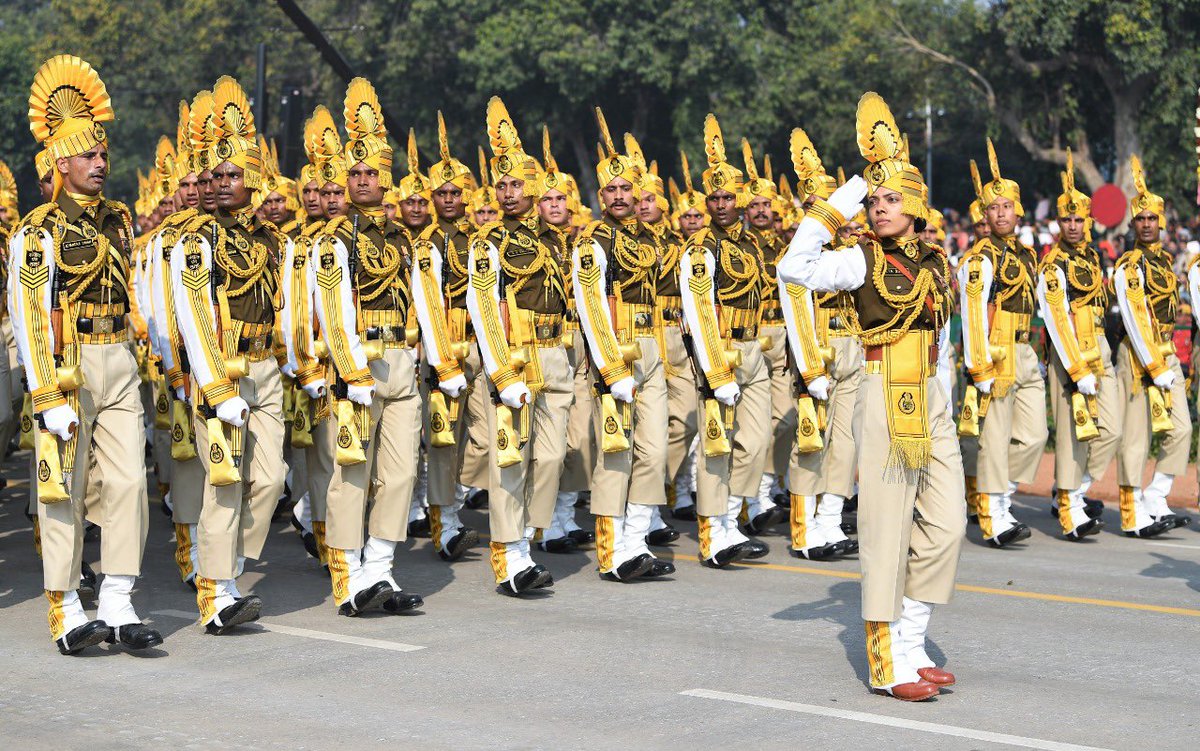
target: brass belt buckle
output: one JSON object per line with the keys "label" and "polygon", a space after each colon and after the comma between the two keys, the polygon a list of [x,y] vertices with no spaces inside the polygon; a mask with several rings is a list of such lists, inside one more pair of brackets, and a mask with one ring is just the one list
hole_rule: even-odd
{"label": "brass belt buckle", "polygon": [[111,334],[113,331],[113,318],[108,316],[92,318],[93,328],[93,333],[98,334]]}
{"label": "brass belt buckle", "polygon": [[249,351],[256,354],[260,353],[266,349],[266,336],[261,335],[252,338],[249,344]]}
{"label": "brass belt buckle", "polygon": [[642,328],[649,328],[652,324],[651,315],[643,312],[635,313],[634,320],[634,326]]}
{"label": "brass belt buckle", "polygon": [[380,339],[384,342],[388,343],[395,342],[397,338],[396,336],[395,329],[391,326],[380,326]]}

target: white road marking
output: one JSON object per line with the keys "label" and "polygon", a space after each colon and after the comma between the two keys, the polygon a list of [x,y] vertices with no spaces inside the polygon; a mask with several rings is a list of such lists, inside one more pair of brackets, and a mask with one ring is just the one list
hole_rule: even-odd
{"label": "white road marking", "polygon": [[879,725],[1034,749],[1041,749],[1045,751],[1110,751],[1095,747],[1037,739],[901,718],[753,696],[703,689],[681,691],[681,695],[718,700]]}
{"label": "white road marking", "polygon": [[1149,542],[1148,545],[1152,546],[1177,548],[1195,550],[1200,550],[1200,546],[1175,543],[1161,542]]}
{"label": "white road marking", "polygon": [[[252,630],[256,624],[262,630],[317,640],[328,641],[399,652],[410,652],[426,649],[422,646],[333,633],[296,627],[261,620],[243,627]],[[196,613],[179,610],[161,610],[151,612],[154,615],[191,620],[199,620]]]}

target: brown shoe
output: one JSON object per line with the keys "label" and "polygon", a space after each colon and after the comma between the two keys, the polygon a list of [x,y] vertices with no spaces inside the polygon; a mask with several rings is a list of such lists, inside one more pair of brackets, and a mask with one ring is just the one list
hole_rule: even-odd
{"label": "brown shoe", "polygon": [[915,702],[929,700],[939,695],[939,689],[937,685],[922,680],[922,681],[899,684],[887,689],[874,689],[874,692],[883,695],[888,695],[903,701]]}
{"label": "brown shoe", "polygon": [[947,687],[955,685],[956,680],[954,674],[936,667],[929,667],[927,668],[921,668],[917,670],[918,675],[925,681],[936,685],[940,687]]}

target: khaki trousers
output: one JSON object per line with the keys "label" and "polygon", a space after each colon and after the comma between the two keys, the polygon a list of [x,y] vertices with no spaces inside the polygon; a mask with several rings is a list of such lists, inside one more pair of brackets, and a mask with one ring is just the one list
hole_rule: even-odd
{"label": "khaki trousers", "polygon": [[[493,409],[483,369],[480,365],[471,386],[471,392],[465,403],[466,439],[458,481],[463,486],[485,489],[489,488],[490,474],[490,447],[494,433],[488,427],[488,413]],[[479,358],[478,346],[471,346],[474,357]],[[465,418],[460,414],[460,420]]]}
{"label": "khaki trousers", "polygon": [[[863,374],[855,414],[855,434],[861,437],[858,466],[859,484],[858,534],[862,584],[862,616],[864,620],[891,622],[900,618],[902,596],[933,604],[947,603],[953,592],[961,544],[965,531],[964,479],[954,420],[944,390],[936,377],[928,377],[926,386],[932,454],[929,464],[920,471],[886,467],[890,449],[883,375]],[[914,509],[921,515],[915,520]]]}
{"label": "khaki trousers", "polygon": [[664,356],[668,410],[668,449],[666,473],[666,482],[671,483],[678,474],[690,449],[697,432],[697,392],[692,366],[686,351],[679,326],[664,325],[663,337],[666,350]]}
{"label": "khaki trousers", "polygon": [[[828,422],[823,438],[824,446],[821,450],[812,452],[799,452],[796,436],[792,434],[791,449],[787,469],[787,491],[793,496],[803,496],[813,502],[825,491],[826,485],[823,470],[823,464],[830,445],[830,435],[832,431],[832,423]],[[789,367],[790,376],[799,379],[799,372],[793,367]],[[803,522],[803,513],[799,521]],[[793,525],[798,520],[793,519]]]}
{"label": "khaki trousers", "polygon": [[[1117,454],[1118,462],[1118,482],[1120,486],[1141,487],[1144,468],[1148,462],[1152,437],[1149,412],[1149,401],[1144,387],[1134,394],[1133,379],[1142,375],[1140,369],[1134,370],[1130,357],[1135,357],[1126,338],[1118,347],[1117,373],[1124,413],[1120,443]],[[1191,427],[1180,363],[1173,353],[1166,358],[1167,364],[1175,373],[1175,382],[1171,390],[1172,407],[1170,413],[1172,428],[1164,437],[1157,460],[1156,471],[1175,476],[1185,471],[1190,447]]]}
{"label": "khaki trousers", "polygon": [[[483,415],[471,413],[470,406],[476,390],[485,387],[480,378],[482,368],[477,347],[472,346],[467,357],[461,364],[469,389],[458,397],[458,417],[452,426],[455,442],[453,446],[435,447],[428,444],[428,434],[424,437],[427,465],[427,496],[429,505],[446,506],[455,506],[457,486],[460,481],[461,468],[469,446],[468,432],[472,422],[481,423],[484,419]],[[423,412],[424,432],[428,430],[428,396],[422,378],[424,408]],[[429,367],[423,364],[423,373],[429,373]],[[476,427],[477,434],[483,432]],[[451,400],[447,397],[448,406]]]}
{"label": "khaki trousers", "polygon": [[0,420],[0,451],[5,448],[19,429],[19,422],[25,390],[23,384],[24,371],[17,358],[16,347],[11,325],[11,318],[6,314],[0,321],[0,341],[4,342],[5,352],[0,354],[0,382],[0,389],[7,388],[7,400],[4,400],[4,393],[0,391],[0,419],[5,417],[3,404],[7,404],[11,414],[6,419]]}
{"label": "khaki trousers", "polygon": [[1097,437],[1085,443],[1076,440],[1071,404],[1071,397],[1074,392],[1073,382],[1059,358],[1056,350],[1051,349],[1049,380],[1051,411],[1055,421],[1055,483],[1058,490],[1074,491],[1082,485],[1084,473],[1094,480],[1100,478],[1115,453],[1121,430],[1120,396],[1116,377],[1110,361],[1111,352],[1105,339],[1097,338],[1105,373],[1098,380],[1096,399],[1098,416],[1095,420],[1099,433]]}
{"label": "khaki trousers", "polygon": [[[742,365],[735,370],[735,379],[741,389],[741,398],[736,407],[734,426],[729,437],[733,452],[722,456],[706,457],[703,452],[703,441],[696,447],[697,481],[697,514],[703,516],[716,516],[728,513],[730,495],[757,497],[770,439],[770,387],[763,352],[758,341],[733,342],[733,347],[742,353]],[[697,400],[697,421],[703,423],[703,403]]]}
{"label": "khaki trousers", "polygon": [[826,445],[821,469],[824,481],[824,492],[835,494],[847,498],[853,495],[858,450],[858,446],[853,427],[855,406],[862,377],[864,354],[858,338],[850,336],[831,336],[830,344],[835,353],[829,374],[831,385],[827,409]]}
{"label": "khaki trousers", "polygon": [[313,445],[304,449],[304,453],[311,520],[318,522],[325,522],[327,515],[327,498],[335,467],[335,447],[336,419],[331,415],[314,424],[312,429]]}
{"label": "khaki trousers", "polygon": [[78,390],[80,419],[73,475],[70,480],[71,500],[62,503],[38,503],[45,590],[68,591],[78,589],[83,547],[84,496],[88,488],[90,461],[104,478],[97,511],[100,516],[102,569],[105,574],[139,576],[149,520],[144,457],[145,433],[136,360],[130,343],[80,344],[80,362],[85,384]]}
{"label": "khaki trousers", "polygon": [[1035,478],[1038,464],[1048,436],[1045,383],[1042,377],[1036,352],[1029,344],[1019,343],[1015,345],[1015,381],[1003,398],[992,397],[980,431],[977,464],[977,493],[1001,494],[1009,492],[1009,483],[1030,483]]}
{"label": "khaki trousers", "polygon": [[796,434],[797,420],[793,391],[794,375],[788,364],[786,331],[783,326],[769,326],[760,329],[760,334],[768,339],[769,345],[763,352],[770,382],[771,398],[770,404],[771,426],[770,451],[764,471],[779,477],[787,472]]}
{"label": "khaki trousers", "polygon": [[[265,543],[273,513],[285,484],[286,469],[283,459],[282,377],[274,358],[250,363],[248,375],[238,380],[239,394],[250,407],[248,418],[242,428],[243,452],[240,464],[242,483],[216,487],[206,481],[198,527],[199,564],[197,575],[212,580],[226,580],[236,578],[239,556],[258,560]],[[202,417],[196,417],[196,431],[199,457],[205,458],[211,453],[207,425]],[[207,477],[209,466],[206,458],[200,462]],[[227,438],[234,428],[224,425]],[[192,394],[199,394],[198,386],[193,382]]]}
{"label": "khaki trousers", "polygon": [[1123,399],[1117,369],[1113,364],[1111,348],[1106,338],[1100,335],[1097,340],[1105,370],[1103,375],[1098,380],[1098,388],[1097,399],[1099,416],[1096,420],[1099,435],[1087,444],[1087,473],[1094,481],[1102,478],[1109,464],[1116,454],[1123,434],[1124,410]]}
{"label": "khaki trousers", "polygon": [[370,536],[398,543],[406,539],[413,489],[416,478],[421,440],[421,401],[418,387],[415,351],[409,348],[393,347],[384,350],[384,356],[368,365],[377,385],[370,410],[372,423],[366,462],[350,466],[335,465],[327,497],[326,520],[326,544],[331,548],[354,550],[365,545],[364,528]]}
{"label": "khaki trousers", "polygon": [[589,373],[589,361],[586,351],[586,342],[583,334],[577,330],[573,336],[572,346],[567,349],[568,361],[572,369],[574,397],[568,419],[566,456],[558,487],[560,492],[577,492],[590,489],[598,451],[593,424],[593,412],[594,400]]}
{"label": "khaki trousers", "polygon": [[[521,461],[503,469],[497,465],[497,448],[495,440],[490,441],[489,520],[492,544],[514,543],[524,539],[527,526],[544,529],[550,526],[559,484],[559,476],[565,456],[567,424],[574,387],[574,379],[565,348],[561,345],[552,347],[539,347],[538,351],[545,384],[531,404],[526,404],[521,410],[531,409],[529,437],[521,448]],[[497,435],[496,410],[494,406],[487,410],[489,436]],[[513,411],[514,428],[519,432],[520,411]]]}
{"label": "khaki trousers", "polygon": [[[591,484],[591,513],[598,516],[620,517],[625,515],[627,501],[645,505],[662,505],[666,503],[665,486],[667,451],[667,421],[668,409],[664,372],[656,340],[651,337],[638,337],[637,341],[643,354],[633,365],[633,375],[638,385],[632,412],[631,448],[624,451],[598,454]],[[596,444],[601,445],[605,428],[600,399],[595,399],[593,417]]]}

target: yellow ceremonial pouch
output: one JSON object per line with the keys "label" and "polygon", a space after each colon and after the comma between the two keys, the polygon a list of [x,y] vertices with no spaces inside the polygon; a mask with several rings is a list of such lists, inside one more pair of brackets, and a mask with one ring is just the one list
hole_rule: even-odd
{"label": "yellow ceremonial pouch", "polygon": [[451,417],[445,394],[436,388],[431,391],[429,398],[429,428],[430,444],[434,447],[447,447],[455,445],[454,433],[451,426]]}
{"label": "yellow ceremonial pouch", "polygon": [[991,324],[989,353],[992,357],[995,374],[995,380],[991,392],[997,398],[1005,396],[1015,381],[1015,334],[1019,315],[1000,309],[997,305]]}
{"label": "yellow ceremonial pouch", "polygon": [[23,402],[20,420],[20,425],[19,448],[22,450],[34,450],[36,442],[34,435],[33,404],[32,395],[26,391],[23,398]]}
{"label": "yellow ceremonial pouch", "polygon": [[177,399],[171,402],[171,457],[178,461],[186,461],[196,457],[195,439],[190,413],[185,402]]}
{"label": "yellow ceremonial pouch", "polygon": [[977,388],[972,384],[968,384],[965,388],[960,416],[958,424],[958,436],[963,437],[978,437],[980,432],[979,396]]}
{"label": "yellow ceremonial pouch", "polygon": [[887,408],[887,420],[891,443],[887,465],[917,470],[927,465],[932,453],[932,441],[929,430],[926,382],[932,333],[927,331],[909,331],[893,344],[883,346],[882,376]]}
{"label": "yellow ceremonial pouch", "polygon": [[497,434],[496,438],[497,458],[497,465],[501,468],[506,468],[518,464],[521,460],[521,455],[516,434],[514,429],[512,409],[505,405],[501,404],[496,406],[496,414]]}
{"label": "yellow ceremonial pouch", "polygon": [[1092,416],[1088,399],[1083,393],[1075,392],[1071,396],[1072,413],[1076,440],[1086,442],[1098,437],[1099,432]]}
{"label": "yellow ceremonial pouch", "polygon": [[59,450],[59,442],[56,436],[48,431],[39,431],[38,436],[37,467],[37,495],[39,502],[50,504],[68,501],[70,497],[65,486]]}
{"label": "yellow ceremonial pouch", "polygon": [[362,445],[362,440],[356,413],[356,404],[348,399],[338,399],[336,406],[337,425],[336,446],[336,461],[339,466],[351,466],[363,463],[367,460]]}
{"label": "yellow ceremonial pouch", "polygon": [[607,453],[613,453],[630,450],[630,443],[625,433],[625,428],[619,408],[613,394],[602,394],[600,397],[601,401],[602,435],[602,452]]}
{"label": "yellow ceremonial pouch", "polygon": [[1169,412],[1169,407],[1163,391],[1159,387],[1152,385],[1147,385],[1146,390],[1148,398],[1152,433],[1156,434],[1171,431],[1172,423]]}
{"label": "yellow ceremonial pouch", "polygon": [[706,399],[704,405],[703,450],[706,457],[722,456],[731,453],[731,445],[725,428],[724,417],[722,413],[721,405],[716,399]]}
{"label": "yellow ceremonial pouch", "polygon": [[153,388],[155,396],[155,404],[154,427],[157,430],[164,430],[171,427],[170,401],[167,394],[169,386],[164,380],[153,381]]}
{"label": "yellow ceremonial pouch", "polygon": [[234,484],[240,482],[242,478],[238,469],[235,465],[229,443],[225,433],[225,426],[223,422],[214,416],[206,420],[209,449],[208,457],[209,465],[209,481],[211,485],[218,487]]}
{"label": "yellow ceremonial pouch", "polygon": [[810,395],[802,395],[797,400],[797,451],[801,453],[812,453],[821,451],[823,447],[823,440],[820,430],[820,421],[814,400]]}
{"label": "yellow ceremonial pouch", "polygon": [[291,428],[290,445],[295,448],[307,448],[313,446],[312,425],[310,417],[310,396],[302,389],[295,389],[292,407],[291,418]]}

